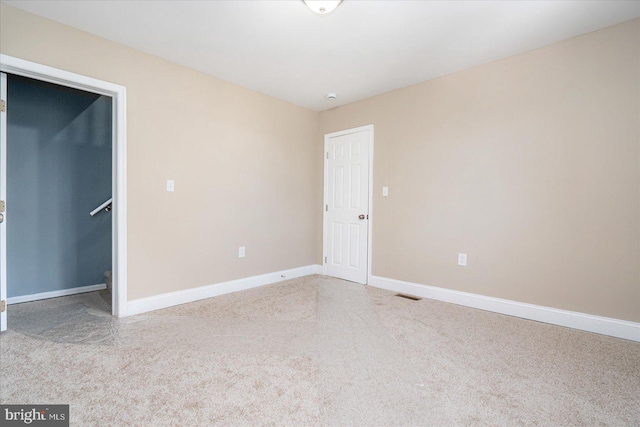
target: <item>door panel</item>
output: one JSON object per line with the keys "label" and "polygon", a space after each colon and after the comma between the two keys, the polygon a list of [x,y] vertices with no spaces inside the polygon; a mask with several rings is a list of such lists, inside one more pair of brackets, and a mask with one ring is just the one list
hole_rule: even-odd
{"label": "door panel", "polygon": [[332,237],[333,235],[332,246],[332,264],[341,266],[343,264],[342,255],[342,247],[343,249],[342,238],[343,234],[342,230],[343,228],[341,223],[337,223],[333,222],[332,225],[333,230]]}
{"label": "door panel", "polygon": [[349,258],[349,267],[357,269],[361,266],[360,259],[360,245],[358,244],[360,240],[360,229],[362,228],[359,224],[355,225],[353,224],[349,224]]}
{"label": "door panel", "polygon": [[326,141],[326,194],[325,225],[326,241],[325,252],[326,258],[325,271],[328,275],[360,283],[366,284],[368,267],[368,227],[370,143],[371,134],[369,129],[328,137]]}

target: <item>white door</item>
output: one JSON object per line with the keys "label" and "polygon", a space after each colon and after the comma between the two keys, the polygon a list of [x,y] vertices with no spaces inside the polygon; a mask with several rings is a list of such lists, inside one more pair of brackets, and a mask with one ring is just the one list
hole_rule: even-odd
{"label": "white door", "polygon": [[363,284],[367,284],[369,235],[369,206],[370,190],[369,185],[372,138],[372,126],[325,135],[325,201],[324,224],[324,274]]}
{"label": "white door", "polygon": [[6,261],[6,215],[4,211],[4,205],[6,198],[6,189],[7,139],[6,128],[7,122],[6,118],[7,82],[7,75],[4,73],[0,73],[0,112],[0,213],[1,217],[0,228],[0,308],[2,311],[0,314],[0,331],[7,330],[7,308],[6,310],[7,290]]}

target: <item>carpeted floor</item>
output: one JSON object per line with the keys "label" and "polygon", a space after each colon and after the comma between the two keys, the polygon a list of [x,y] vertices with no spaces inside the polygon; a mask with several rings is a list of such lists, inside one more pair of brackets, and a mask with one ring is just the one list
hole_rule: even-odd
{"label": "carpeted floor", "polygon": [[10,306],[8,331],[0,335],[1,379],[0,403],[70,403],[71,426],[207,426],[211,425],[386,426],[640,426],[640,344],[429,300],[411,301],[386,291],[321,276],[311,276],[119,320],[111,317],[104,293],[92,293]]}

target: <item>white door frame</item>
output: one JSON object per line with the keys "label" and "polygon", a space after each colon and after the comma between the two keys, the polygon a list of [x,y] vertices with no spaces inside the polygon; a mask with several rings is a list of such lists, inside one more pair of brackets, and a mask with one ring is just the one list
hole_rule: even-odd
{"label": "white door frame", "polygon": [[[112,315],[119,317],[127,317],[127,224],[126,145],[126,88],[122,86],[13,57],[6,55],[0,54],[0,71],[90,92],[111,97],[112,101],[112,195],[113,199],[112,224]],[[6,210],[10,210],[9,204]]]}
{"label": "white door frame", "polygon": [[[0,299],[4,304],[0,314],[0,332],[7,329],[7,292],[6,251],[6,224],[3,218],[0,228]],[[4,112],[0,114],[0,200],[6,200],[6,171],[7,163],[6,159],[7,147],[7,131],[6,127],[7,123],[6,114]],[[2,101],[6,101],[7,85],[7,75],[1,72],[0,77],[0,93]]]}
{"label": "white door frame", "polygon": [[335,137],[356,133],[362,131],[369,130],[370,138],[368,142],[369,146],[369,163],[368,196],[369,194],[368,211],[369,218],[367,232],[368,236],[367,255],[367,284],[371,282],[372,260],[372,234],[373,212],[373,169],[374,147],[374,124],[335,132],[324,135],[324,146],[323,155],[324,161],[323,210],[323,244],[322,267],[323,275],[327,275],[327,264],[328,232],[328,226],[327,222],[328,218],[326,207],[329,202],[328,195],[328,160],[327,156],[329,139]]}

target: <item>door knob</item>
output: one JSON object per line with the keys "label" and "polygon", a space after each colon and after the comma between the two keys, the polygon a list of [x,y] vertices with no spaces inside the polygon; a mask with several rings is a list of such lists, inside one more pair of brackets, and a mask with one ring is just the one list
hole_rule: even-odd
{"label": "door knob", "polygon": [[364,220],[365,219],[365,215],[364,214],[360,214],[358,218],[361,220]]}
{"label": "door knob", "polygon": [[3,223],[4,219],[4,214],[0,213],[0,223]]}

